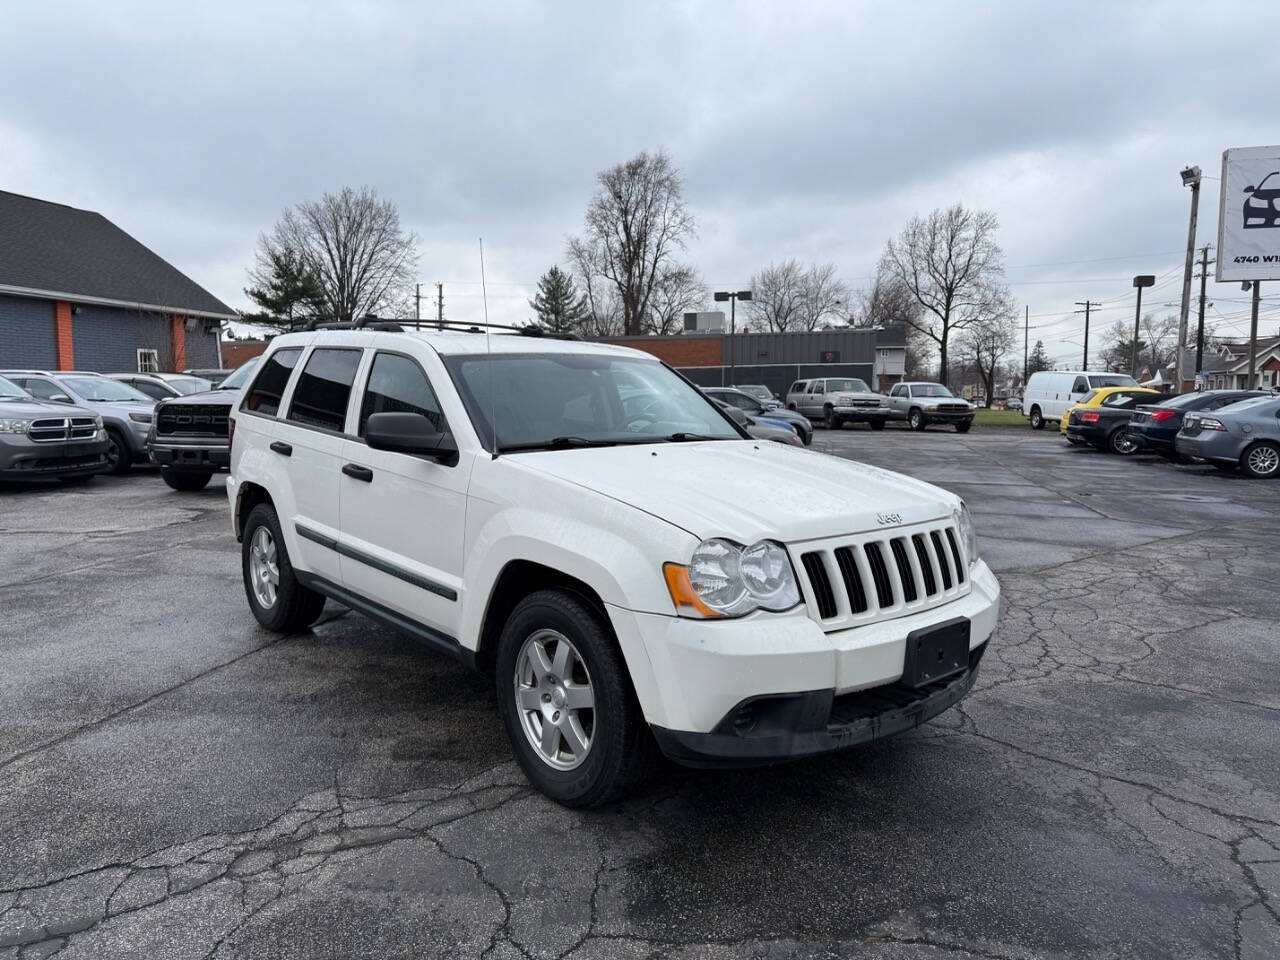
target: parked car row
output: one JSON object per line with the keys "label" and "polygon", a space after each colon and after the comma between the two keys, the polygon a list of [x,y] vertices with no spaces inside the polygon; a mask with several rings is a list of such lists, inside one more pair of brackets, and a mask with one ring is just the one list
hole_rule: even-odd
{"label": "parked car row", "polygon": [[887,396],[876,393],[860,378],[819,378],[795,381],[788,390],[785,401],[787,409],[803,415],[807,420],[821,424],[829,429],[840,429],[847,423],[866,423],[874,430],[882,430],[889,421],[905,422],[914,430],[923,430],[932,424],[939,423],[953,426],[957,432],[964,433],[971,428],[976,410],[974,405],[955,395],[944,385],[934,382],[908,381],[894,385]]}
{"label": "parked car row", "polygon": [[[1274,478],[1280,476],[1280,394],[1257,390],[1210,390],[1159,399],[1160,393],[1142,388],[1105,388],[1092,392],[1071,408],[1063,422],[1065,439],[1074,444],[1088,444],[1123,456],[1148,451],[1174,461],[1205,461],[1222,470],[1239,470],[1254,478]],[[1142,401],[1160,399],[1155,403]]]}
{"label": "parked car row", "polygon": [[135,464],[157,463],[167,484],[178,490],[197,490],[206,485],[215,471],[228,469],[228,422],[233,398],[256,364],[254,359],[215,386],[207,379],[187,374],[147,373],[104,374],[76,371],[14,370],[0,371],[0,478],[54,477],[77,482],[101,473],[124,474]]}

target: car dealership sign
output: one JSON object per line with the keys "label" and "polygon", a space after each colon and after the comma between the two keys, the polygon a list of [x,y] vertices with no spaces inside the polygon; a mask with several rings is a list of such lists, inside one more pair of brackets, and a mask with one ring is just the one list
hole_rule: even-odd
{"label": "car dealership sign", "polygon": [[1223,154],[1216,279],[1220,281],[1280,279],[1280,146],[1227,149]]}

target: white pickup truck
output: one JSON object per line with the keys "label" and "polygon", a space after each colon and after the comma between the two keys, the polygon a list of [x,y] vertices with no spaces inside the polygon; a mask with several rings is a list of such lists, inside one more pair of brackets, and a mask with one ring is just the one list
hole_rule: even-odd
{"label": "white pickup truck", "polygon": [[909,729],[953,705],[968,692],[997,616],[999,585],[981,559],[968,513],[958,497],[925,483],[858,463],[751,438],[693,386],[648,354],[616,347],[531,337],[443,331],[417,334],[382,325],[277,336],[233,409],[229,494],[249,607],[260,623],[275,631],[302,631],[317,619],[327,597],[398,629],[493,676],[501,716],[517,760],[533,784],[560,803],[583,807],[613,798],[643,778],[660,752],[688,766],[750,765],[841,748]]}

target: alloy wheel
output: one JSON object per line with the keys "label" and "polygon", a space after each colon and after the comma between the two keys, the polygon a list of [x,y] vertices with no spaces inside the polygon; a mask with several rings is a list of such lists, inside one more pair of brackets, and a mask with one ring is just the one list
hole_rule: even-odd
{"label": "alloy wheel", "polygon": [[524,642],[516,659],[513,690],[521,728],[537,756],[549,766],[562,772],[581,766],[590,751],[595,731],[594,691],[589,673],[579,651],[565,635],[553,629],[541,629],[529,636]]}
{"label": "alloy wheel", "polygon": [[275,604],[279,589],[279,572],[277,547],[269,529],[265,526],[260,526],[255,533],[251,544],[249,561],[251,585],[255,598],[264,609],[271,609]]}
{"label": "alloy wheel", "polygon": [[1250,470],[1255,476],[1268,476],[1280,470],[1280,450],[1265,444],[1254,447],[1247,456],[1247,463]]}

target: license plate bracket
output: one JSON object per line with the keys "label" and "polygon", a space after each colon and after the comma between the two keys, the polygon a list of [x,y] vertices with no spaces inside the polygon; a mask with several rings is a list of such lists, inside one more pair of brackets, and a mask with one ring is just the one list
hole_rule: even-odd
{"label": "license plate bracket", "polygon": [[907,636],[902,683],[911,687],[921,687],[962,671],[968,667],[971,624],[969,618],[959,617],[939,624],[913,631]]}

